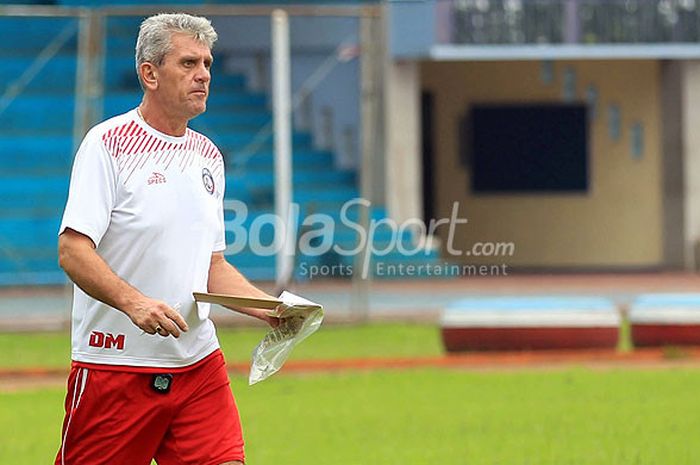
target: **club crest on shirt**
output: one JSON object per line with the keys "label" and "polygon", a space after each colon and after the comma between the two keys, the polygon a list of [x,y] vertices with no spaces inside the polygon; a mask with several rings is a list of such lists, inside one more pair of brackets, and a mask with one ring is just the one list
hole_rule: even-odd
{"label": "club crest on shirt", "polygon": [[203,168],[202,173],[202,179],[205,190],[211,195],[213,195],[215,189],[215,185],[213,177],[211,173],[208,168]]}

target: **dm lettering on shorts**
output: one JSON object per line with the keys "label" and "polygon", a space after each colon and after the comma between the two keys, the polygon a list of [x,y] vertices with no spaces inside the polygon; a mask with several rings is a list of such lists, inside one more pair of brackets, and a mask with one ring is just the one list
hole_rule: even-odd
{"label": "dm lettering on shorts", "polygon": [[125,345],[125,334],[119,334],[115,335],[111,333],[105,333],[98,331],[92,331],[89,340],[89,346],[99,348],[121,350],[123,350]]}

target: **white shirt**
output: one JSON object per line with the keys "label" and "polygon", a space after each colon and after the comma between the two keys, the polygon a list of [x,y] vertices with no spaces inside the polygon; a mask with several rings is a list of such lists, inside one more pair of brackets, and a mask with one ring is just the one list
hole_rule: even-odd
{"label": "white shirt", "polygon": [[70,228],[92,238],[98,253],[118,276],[147,296],[177,307],[190,328],[178,338],[146,334],[123,313],[89,296],[75,285],[72,319],[72,359],[77,362],[138,367],[186,367],[204,358],[219,347],[207,304],[195,304],[191,292],[207,290],[208,272],[212,253],[226,248],[223,218],[223,204],[225,177],[223,158],[214,144],[204,136],[188,128],[182,137],[169,136],[149,127],[133,109],[95,126],[86,135],[75,157],[68,199],[59,233]]}

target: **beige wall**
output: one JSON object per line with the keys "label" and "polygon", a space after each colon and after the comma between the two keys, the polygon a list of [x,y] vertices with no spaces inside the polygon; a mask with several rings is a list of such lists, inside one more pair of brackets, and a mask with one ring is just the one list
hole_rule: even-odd
{"label": "beige wall", "polygon": [[[554,67],[554,83],[544,84],[540,79],[540,62],[426,62],[421,64],[422,88],[434,92],[436,139],[434,173],[436,185],[436,213],[442,217],[449,217],[453,201],[459,201],[461,216],[469,218],[469,225],[458,227],[455,248],[467,250],[477,241],[515,242],[516,254],[502,261],[514,266],[598,268],[603,267],[644,267],[661,265],[663,258],[662,227],[662,190],[660,140],[660,64],[654,61],[599,61],[557,62]],[[576,71],[577,98],[583,101],[587,85],[594,84],[598,89],[598,112],[589,132],[589,192],[580,194],[471,195],[468,172],[460,161],[459,151],[458,122],[472,102],[562,102],[563,71],[568,65]],[[621,139],[615,143],[608,137],[607,105],[617,103],[621,111]],[[644,126],[644,152],[641,160],[631,157],[631,126],[637,120]],[[467,263],[480,263],[474,256],[460,259]],[[444,241],[447,237],[447,230],[441,234]],[[481,262],[495,262],[492,257]]]}

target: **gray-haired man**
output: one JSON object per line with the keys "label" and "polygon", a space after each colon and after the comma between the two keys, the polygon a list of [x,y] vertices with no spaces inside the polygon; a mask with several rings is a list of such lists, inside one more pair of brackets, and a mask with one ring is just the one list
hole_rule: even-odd
{"label": "gray-haired man", "polygon": [[[213,59],[211,49],[218,36],[207,19],[181,14],[161,14],[146,19],[141,25],[136,48],[137,71],[144,94],[140,107],[96,125],[87,133],[75,158],[69,196],[59,234],[59,261],[75,285],[72,330],[72,367],[68,382],[62,442],[55,463],[61,465],[149,465],[154,458],[161,465],[218,465],[244,462],[243,440],[238,413],[207,304],[197,306],[192,297],[194,290],[271,298],[250,283],[224,259],[225,240],[223,214],[225,173],[222,156],[212,141],[187,127],[188,121],[206,110]],[[238,311],[276,325],[276,320],[255,309],[238,307]]]}

